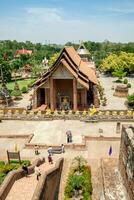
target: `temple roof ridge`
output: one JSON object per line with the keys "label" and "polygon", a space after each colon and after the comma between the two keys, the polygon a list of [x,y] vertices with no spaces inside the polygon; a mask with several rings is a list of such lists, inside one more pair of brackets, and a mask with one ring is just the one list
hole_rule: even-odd
{"label": "temple roof ridge", "polygon": [[42,78],[36,81],[35,85],[39,86],[43,82],[47,80],[54,72],[60,64],[63,64],[70,72],[75,78],[78,78],[78,82],[79,82],[85,87],[88,89],[89,89],[89,81],[95,84],[98,84],[98,81],[94,70],[89,67],[87,63],[83,61],[76,51],[73,46],[69,46],[67,47],[65,46],[61,52],[59,56],[53,65],[48,71],[43,74]]}

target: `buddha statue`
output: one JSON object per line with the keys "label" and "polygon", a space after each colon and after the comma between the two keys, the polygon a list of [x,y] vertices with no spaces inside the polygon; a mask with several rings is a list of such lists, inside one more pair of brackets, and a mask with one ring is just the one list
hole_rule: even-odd
{"label": "buddha statue", "polygon": [[62,102],[61,103],[61,109],[65,110],[69,110],[70,108],[69,103],[67,97],[64,97]]}
{"label": "buddha statue", "polygon": [[63,102],[63,103],[65,106],[68,102],[66,97],[64,97]]}

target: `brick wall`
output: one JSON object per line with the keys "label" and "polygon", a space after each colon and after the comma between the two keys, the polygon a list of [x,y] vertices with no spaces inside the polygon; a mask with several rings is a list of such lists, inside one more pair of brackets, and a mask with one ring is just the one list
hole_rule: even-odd
{"label": "brick wall", "polygon": [[123,180],[125,186],[130,200],[133,200],[134,198],[134,127],[133,127],[130,125],[123,125],[122,130],[121,142],[120,149],[119,163],[119,167]]}

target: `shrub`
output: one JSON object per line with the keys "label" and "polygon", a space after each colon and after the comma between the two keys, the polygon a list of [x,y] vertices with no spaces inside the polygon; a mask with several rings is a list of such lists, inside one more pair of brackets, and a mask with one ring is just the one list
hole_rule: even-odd
{"label": "shrub", "polygon": [[82,171],[84,165],[87,163],[85,159],[81,156],[78,156],[74,158],[73,162],[76,166],[76,170],[80,172]]}
{"label": "shrub", "polygon": [[20,97],[22,94],[20,90],[13,90],[11,94],[11,96],[18,97]]}
{"label": "shrub", "polygon": [[0,161],[0,166],[6,165],[5,164],[5,162],[4,161]]}
{"label": "shrub", "polygon": [[[21,165],[24,165],[29,166],[31,164],[29,160],[22,160],[21,163]],[[11,160],[10,162],[11,166],[13,164],[19,164],[20,165],[19,161],[17,160]]]}
{"label": "shrub", "polygon": [[129,82],[127,85],[128,88],[131,88],[131,84]]}
{"label": "shrub", "polygon": [[115,80],[116,83],[122,83],[122,80],[120,79]]}
{"label": "shrub", "polygon": [[22,165],[30,166],[31,164],[29,160],[23,160],[22,163]]}
{"label": "shrub", "polygon": [[3,166],[3,171],[2,169],[3,173],[7,174],[16,167],[14,165],[6,164],[7,165]]}
{"label": "shrub", "polygon": [[133,94],[128,96],[127,98],[128,102],[128,105],[134,107],[134,92]]}
{"label": "shrub", "polygon": [[4,173],[0,173],[0,186],[4,180],[6,176],[6,174]]}
{"label": "shrub", "polygon": [[25,86],[23,86],[21,90],[22,93],[27,93],[28,92],[28,88]]}
{"label": "shrub", "polygon": [[[78,162],[77,167],[77,169],[75,165],[75,168],[71,169],[71,173],[70,171],[69,175],[65,189],[64,196],[65,194],[65,198],[63,199],[67,200],[74,197],[74,192],[77,191],[82,191],[83,200],[91,200],[92,189],[91,176],[91,171],[89,166],[85,165],[85,162],[83,163],[84,159],[83,157],[83,162],[80,156],[79,158],[80,158],[79,160],[77,156],[75,159],[76,162]],[[84,164],[83,166],[82,164],[80,171],[79,170],[79,162]]]}
{"label": "shrub", "polygon": [[128,79],[125,78],[123,82],[124,84],[128,84]]}
{"label": "shrub", "polygon": [[107,98],[105,97],[103,97],[102,102],[102,106],[106,106],[107,104]]}

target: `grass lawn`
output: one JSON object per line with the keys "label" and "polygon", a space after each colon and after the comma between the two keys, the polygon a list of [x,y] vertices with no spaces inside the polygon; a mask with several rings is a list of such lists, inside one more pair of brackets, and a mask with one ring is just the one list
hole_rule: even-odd
{"label": "grass lawn", "polygon": [[[30,82],[36,80],[34,79],[25,79],[23,80],[17,80],[17,82],[19,86],[20,90],[21,89],[25,86],[27,87]],[[7,86],[9,90],[13,90],[14,88],[15,82],[13,81],[8,83],[7,82]],[[1,87],[1,83],[0,85]]]}

